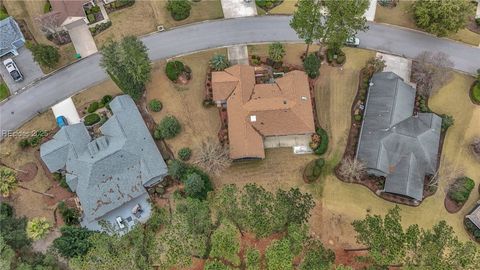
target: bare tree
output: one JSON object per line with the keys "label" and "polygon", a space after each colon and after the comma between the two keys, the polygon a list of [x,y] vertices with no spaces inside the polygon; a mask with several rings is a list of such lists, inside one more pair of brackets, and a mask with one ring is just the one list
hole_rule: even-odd
{"label": "bare tree", "polygon": [[220,143],[212,139],[208,139],[207,141],[202,143],[202,146],[198,155],[194,163],[205,170],[210,173],[217,174],[217,175],[223,171],[230,166],[231,160],[229,157],[228,149],[220,144]]}
{"label": "bare tree", "polygon": [[480,137],[475,137],[470,145],[471,150],[474,156],[479,160],[480,160]]}
{"label": "bare tree", "polygon": [[412,79],[417,85],[417,89],[421,95],[427,97],[434,93],[450,79],[452,75],[451,68],[453,67],[453,63],[445,53],[441,52],[433,53],[429,51],[425,51],[416,57],[412,65]]}
{"label": "bare tree", "polygon": [[61,26],[60,18],[60,14],[57,12],[51,12],[48,14],[46,14],[37,18],[36,19],[36,20],[39,25],[42,32],[47,36],[52,36],[54,40],[55,39],[60,39],[60,34],[63,30]]}
{"label": "bare tree", "polygon": [[439,187],[439,182],[441,181],[445,183],[444,187],[448,187],[444,191],[444,193],[453,182],[458,178],[464,175],[464,171],[463,168],[444,159],[441,164],[441,165],[431,179],[428,184],[431,187],[435,187],[435,188]]}
{"label": "bare tree", "polygon": [[358,160],[358,159],[351,158],[347,158],[342,161],[342,162],[339,167],[338,172],[345,180],[350,181],[360,181],[362,178],[366,173],[366,166],[364,162]]}

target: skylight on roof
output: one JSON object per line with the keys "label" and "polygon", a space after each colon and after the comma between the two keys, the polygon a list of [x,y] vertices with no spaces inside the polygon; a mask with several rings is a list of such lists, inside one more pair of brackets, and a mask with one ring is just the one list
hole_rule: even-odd
{"label": "skylight on roof", "polygon": [[252,122],[256,122],[256,115],[251,115],[250,118],[251,123]]}

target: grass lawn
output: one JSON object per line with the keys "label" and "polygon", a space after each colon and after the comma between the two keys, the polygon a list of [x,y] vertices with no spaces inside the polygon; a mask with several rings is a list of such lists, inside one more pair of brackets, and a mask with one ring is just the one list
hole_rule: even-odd
{"label": "grass lawn", "polygon": [[175,21],[166,9],[167,1],[136,1],[134,5],[128,8],[123,9],[109,14],[112,23],[111,27],[94,37],[99,49],[109,39],[117,40],[125,36],[130,35],[141,36],[156,31],[157,25],[164,25],[167,29],[176,26],[207,20],[223,18],[223,11],[219,0],[210,1],[192,2],[192,7],[190,16],[186,19],[181,21]]}
{"label": "grass lawn", "polygon": [[1,101],[7,98],[10,94],[9,90],[5,82],[4,82],[0,80],[0,101]]}
{"label": "grass lawn", "polygon": [[[414,21],[413,16],[411,9],[413,1],[409,0],[400,0],[399,4],[394,8],[388,8],[377,5],[375,17],[376,22],[391,24],[405,27],[422,31],[421,29],[416,26]],[[480,45],[480,35],[469,30],[465,28],[458,31],[458,32],[448,36],[448,38],[476,46]],[[470,11],[474,14],[477,6],[472,5],[472,10]]]}
{"label": "grass lawn", "polygon": [[[0,160],[9,167],[18,169],[26,163],[33,162],[37,165],[38,172],[34,179],[30,181],[20,183],[26,187],[35,190],[48,193],[47,190],[54,184],[45,174],[42,169],[40,162],[35,155],[39,148],[28,148],[23,150],[18,146],[18,142],[24,137],[6,137],[0,144]],[[28,218],[39,217],[44,217],[53,222],[53,207],[47,205],[44,196],[17,187],[15,192],[6,200],[14,206],[18,216],[27,216]],[[19,130],[25,132],[30,133],[36,130],[53,130],[56,126],[53,113],[50,110],[34,118],[21,127]]]}
{"label": "grass lawn", "polygon": [[[295,6],[298,1],[299,0],[284,0],[283,3],[277,6],[270,11],[269,14],[293,14],[296,8]],[[257,5],[257,10],[259,9]]]}
{"label": "grass lawn", "polygon": [[175,84],[168,79],[165,74],[166,61],[157,61],[153,66],[151,81],[147,86],[147,102],[153,99],[157,99],[161,101],[163,105],[163,109],[159,112],[152,112],[152,116],[157,124],[167,115],[173,115],[178,119],[182,127],[181,133],[174,138],[166,141],[171,150],[176,154],[181,147],[189,147],[193,150],[192,157],[193,160],[202,142],[210,138],[217,140],[217,134],[220,128],[220,119],[217,107],[205,108],[202,103],[205,95],[205,83],[209,58],[210,59],[215,53],[226,54],[226,49],[218,49],[176,58],[192,69],[192,80],[185,85],[181,85]]}

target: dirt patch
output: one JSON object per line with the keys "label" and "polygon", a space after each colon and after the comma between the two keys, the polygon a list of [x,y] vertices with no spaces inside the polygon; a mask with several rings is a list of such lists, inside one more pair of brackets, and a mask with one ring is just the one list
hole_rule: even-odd
{"label": "dirt patch", "polygon": [[37,174],[38,168],[35,162],[30,162],[28,163],[23,165],[18,169],[17,173],[17,177],[18,181],[23,182],[27,182],[33,180]]}

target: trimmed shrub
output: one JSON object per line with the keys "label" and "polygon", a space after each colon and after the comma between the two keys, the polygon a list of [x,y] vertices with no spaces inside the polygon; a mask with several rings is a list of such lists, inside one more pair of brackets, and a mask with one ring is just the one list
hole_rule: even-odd
{"label": "trimmed shrub", "polygon": [[28,148],[30,145],[30,143],[28,139],[23,139],[19,141],[19,146],[23,149]]}
{"label": "trimmed shrub", "polygon": [[338,55],[337,60],[336,58],[336,63],[342,65],[346,62],[346,55],[344,54],[342,55]]}
{"label": "trimmed shrub", "polygon": [[263,9],[267,10],[267,11],[278,5],[284,1],[282,0],[255,0],[257,6],[261,7]]}
{"label": "trimmed shrub", "polygon": [[152,99],[149,103],[149,107],[151,111],[156,112],[160,112],[163,107],[162,103],[157,99]]}
{"label": "trimmed shrub", "polygon": [[190,16],[191,4],[188,0],[168,0],[167,6],[167,10],[171,12],[170,13],[173,19],[177,21],[183,20]]}
{"label": "trimmed shrub", "polygon": [[441,115],[442,121],[441,128],[443,133],[444,132],[451,126],[454,125],[454,120],[453,116],[444,114]]}
{"label": "trimmed shrub", "polygon": [[63,201],[58,204],[58,209],[60,213],[65,224],[70,225],[74,225],[79,224],[80,213],[76,210],[78,209],[68,207]]}
{"label": "trimmed shrub", "polygon": [[450,189],[448,193],[449,198],[459,204],[462,204],[466,202],[471,192],[474,188],[475,186],[475,182],[471,179],[467,177],[464,177],[457,179],[454,184],[450,187]]}
{"label": "trimmed shrub", "polygon": [[110,95],[106,95],[102,97],[101,102],[106,105],[114,98]]}
{"label": "trimmed shrub", "polygon": [[323,168],[325,164],[325,160],[323,158],[319,158],[308,163],[305,169],[304,174],[308,182],[312,182],[318,179],[319,176],[321,175],[322,169]]}
{"label": "trimmed shrub", "polygon": [[92,114],[88,114],[84,119],[84,123],[86,126],[90,126],[95,124],[99,122],[100,121],[100,117],[99,115],[95,113],[90,113]]}
{"label": "trimmed shrub", "polygon": [[354,120],[358,122],[360,122],[362,119],[362,115],[358,114],[354,115]]}
{"label": "trimmed shrub", "polygon": [[185,69],[184,65],[182,62],[178,61],[171,61],[166,64],[166,69],[165,71],[167,76],[171,81],[175,82]]}
{"label": "trimmed shrub", "polygon": [[221,54],[216,54],[210,59],[209,64],[212,69],[216,71],[222,71],[230,66],[230,63],[226,56]]}
{"label": "trimmed shrub", "polygon": [[319,58],[317,57],[315,53],[311,53],[305,59],[303,64],[305,71],[309,77],[313,79],[319,76],[319,71],[321,63]]}
{"label": "trimmed shrub", "polygon": [[181,148],[178,152],[178,156],[182,161],[186,161],[190,159],[192,152],[193,151],[189,148],[187,147],[183,147],[185,148]]}
{"label": "trimmed shrub", "polygon": [[317,148],[315,149],[314,150],[316,155],[322,155],[327,151],[328,147],[329,140],[327,132],[322,128],[321,127],[317,129],[316,132],[320,137],[320,142]]}
{"label": "trimmed shrub", "polygon": [[168,171],[169,175],[177,179],[180,179],[186,173],[187,169],[187,164],[179,160],[171,160],[168,164]]}
{"label": "trimmed shrub", "polygon": [[48,1],[46,2],[45,3],[43,8],[43,12],[46,13],[50,12],[52,8],[50,2]]}
{"label": "trimmed shrub", "polygon": [[480,82],[477,82],[475,86],[472,89],[471,96],[474,101],[474,102],[479,103],[480,103]]}
{"label": "trimmed shrub", "polygon": [[163,118],[160,123],[156,129],[156,133],[158,130],[157,138],[168,139],[175,137],[181,131],[181,127],[180,124],[177,119],[173,116],[170,115]]}
{"label": "trimmed shrub", "polygon": [[279,62],[283,60],[283,58],[285,55],[286,54],[284,46],[280,42],[276,42],[269,45],[269,51],[268,51],[270,59],[276,62]]}
{"label": "trimmed shrub", "polygon": [[92,113],[96,111],[99,107],[99,103],[97,101],[93,101],[95,102],[92,102],[89,106],[87,110],[88,113]]}

